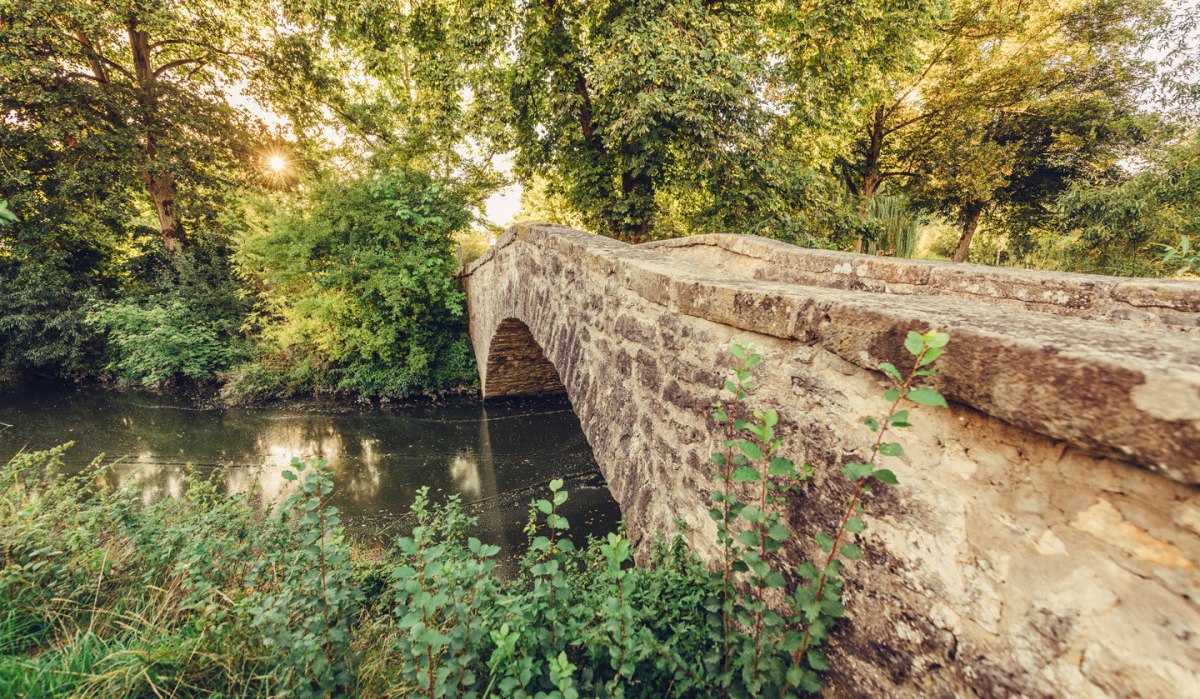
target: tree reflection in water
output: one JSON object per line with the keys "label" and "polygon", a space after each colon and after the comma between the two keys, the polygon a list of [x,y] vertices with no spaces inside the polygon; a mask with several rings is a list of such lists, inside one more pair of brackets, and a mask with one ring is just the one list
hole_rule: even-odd
{"label": "tree reflection in water", "polygon": [[100,452],[117,465],[105,474],[106,485],[138,488],[144,503],[182,495],[187,467],[204,475],[223,478],[228,493],[260,492],[264,502],[279,502],[295,485],[281,477],[282,469],[294,459],[324,459],[333,471],[338,490],[334,498],[352,532],[368,535],[381,530],[392,534],[407,527],[405,515],[418,488],[428,486],[436,499],[457,493],[480,520],[480,537],[509,549],[523,541],[526,506],[551,478],[566,477],[572,493],[567,515],[583,534],[614,530],[620,512],[605,488],[574,413],[563,398],[487,405],[477,403],[324,414],[289,407],[248,410],[200,410],[158,395],[137,393],[83,392],[0,397],[0,421],[14,425],[0,432],[0,454],[44,448],[72,439],[77,444],[68,456],[68,467],[78,471]]}

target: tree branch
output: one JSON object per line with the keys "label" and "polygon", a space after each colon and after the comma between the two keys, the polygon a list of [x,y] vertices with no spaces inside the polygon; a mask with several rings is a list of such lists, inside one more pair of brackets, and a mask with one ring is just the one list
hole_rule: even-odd
{"label": "tree branch", "polygon": [[169,62],[161,66],[153,71],[154,78],[158,78],[165,73],[175,68],[195,63],[203,65],[209,61],[203,58],[186,58]]}
{"label": "tree branch", "polygon": [[162,40],[149,44],[149,49],[154,50],[167,45],[186,45],[200,48],[211,53],[232,57],[237,57],[249,59],[257,59],[256,55],[252,53],[242,51],[223,49],[216,47],[209,43],[192,39],[168,39]]}

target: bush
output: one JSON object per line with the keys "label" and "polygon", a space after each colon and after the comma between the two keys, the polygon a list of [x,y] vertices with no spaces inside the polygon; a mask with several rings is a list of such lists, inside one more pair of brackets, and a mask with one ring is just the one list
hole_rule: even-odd
{"label": "bush", "polygon": [[207,381],[243,356],[240,328],[244,312],[226,259],[197,244],[194,249],[175,259],[164,260],[159,267],[145,272],[156,281],[151,288],[117,301],[95,303],[87,320],[106,336],[111,361],[108,367],[125,381],[154,387],[177,380]]}
{"label": "bush", "polygon": [[179,299],[165,299],[165,305],[134,301],[124,301],[100,305],[88,318],[106,331],[116,358],[112,366],[125,380],[146,385],[159,385],[177,378],[200,380],[212,378],[214,373],[228,366],[236,353],[218,324],[196,319],[190,307]]}
{"label": "bush", "polygon": [[475,382],[473,358],[466,332],[465,296],[456,274],[455,235],[465,231],[471,220],[466,201],[451,185],[414,170],[403,169],[347,183],[325,183],[315,188],[310,197],[244,237],[238,259],[242,272],[258,290],[260,363],[289,367],[285,377],[241,368],[231,376],[261,380],[250,387],[231,386],[229,394],[253,396],[275,384],[296,388],[344,390],[379,396],[401,396],[417,391],[437,391]]}

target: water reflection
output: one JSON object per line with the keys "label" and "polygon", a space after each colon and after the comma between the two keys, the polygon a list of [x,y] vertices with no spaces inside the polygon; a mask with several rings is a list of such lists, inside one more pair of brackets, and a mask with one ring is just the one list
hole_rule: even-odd
{"label": "water reflection", "polygon": [[601,481],[594,460],[568,402],[553,399],[484,406],[475,404],[333,414],[282,408],[220,411],[201,410],[155,395],[91,392],[0,397],[0,422],[13,425],[0,431],[0,459],[22,448],[41,449],[69,440],[77,442],[67,457],[69,469],[80,470],[100,452],[117,465],[104,475],[110,486],[124,485],[139,488],[144,503],[182,495],[188,467],[222,479],[228,493],[258,492],[265,501],[278,502],[296,487],[280,475],[293,459],[325,459],[333,471],[337,490],[334,500],[351,528],[364,533],[403,530],[407,510],[420,486],[428,486],[436,498],[458,493],[480,519],[482,538],[509,547],[521,541],[527,503],[553,478],[565,477],[572,492],[567,515],[584,533],[613,530],[620,513]]}

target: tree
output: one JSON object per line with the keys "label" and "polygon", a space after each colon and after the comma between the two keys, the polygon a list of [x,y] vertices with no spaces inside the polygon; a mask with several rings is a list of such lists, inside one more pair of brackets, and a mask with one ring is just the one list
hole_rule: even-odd
{"label": "tree", "polygon": [[1135,173],[1107,173],[1097,178],[1077,180],[1061,197],[1055,211],[1063,245],[1057,252],[1069,269],[1113,274],[1136,275],[1172,273],[1179,269],[1179,263],[1162,264],[1161,253],[1185,237],[1192,241],[1200,239],[1200,132],[1193,130],[1159,148],[1151,162]]}
{"label": "tree", "polygon": [[510,2],[491,0],[417,0],[382,4],[372,0],[289,0],[283,4],[293,32],[275,53],[288,58],[259,84],[266,100],[290,116],[300,141],[320,141],[331,128],[338,131],[343,145],[335,149],[326,143],[319,144],[328,161],[335,150],[359,170],[422,169],[439,178],[455,178],[462,193],[471,190],[470,198],[482,200],[506,181],[492,165],[505,127],[506,89],[499,75],[507,61],[514,8]]}
{"label": "tree", "polygon": [[242,367],[243,380],[232,391],[273,394],[316,389],[352,390],[365,395],[402,396],[417,390],[443,390],[474,381],[474,367],[466,326],[465,295],[457,278],[453,235],[470,225],[470,188],[411,169],[397,170],[350,180],[338,178],[316,183],[265,220],[265,225],[247,230],[238,254],[239,268],[258,290],[260,367]]}
{"label": "tree", "polygon": [[752,59],[761,21],[745,3],[710,4],[696,0],[637,0],[603,5],[539,0],[523,4],[517,17],[516,58],[509,77],[517,171],[527,179],[537,175],[548,178],[595,230],[629,241],[642,241],[651,235],[658,190],[677,162],[689,159],[703,169],[707,158],[725,149],[737,150],[748,129],[753,129],[760,117],[754,94],[755,77],[763,73]]}
{"label": "tree", "polygon": [[775,221],[800,214],[788,197],[810,188],[822,155],[820,145],[838,130],[843,109],[871,91],[875,76],[905,62],[912,53],[911,42],[899,41],[936,17],[937,2],[820,2],[714,3],[697,0],[633,0],[595,5],[542,0],[525,4],[518,20],[517,58],[512,71],[513,125],[521,175],[549,177],[596,230],[633,242],[653,236],[663,219],[704,212],[720,220],[756,218],[755,231],[773,230]]}
{"label": "tree", "polygon": [[[196,197],[237,178],[252,157],[259,128],[244,110],[231,105],[226,91],[245,76],[250,65],[261,53],[264,18],[260,4],[245,2],[168,2],[164,0],[83,0],[66,4],[51,0],[7,1],[0,5],[0,84],[0,106],[11,129],[8,146],[22,153],[23,165],[40,169],[82,170],[112,187],[141,188],[151,205],[163,246],[174,256],[184,250],[186,214],[202,215],[203,207],[180,200],[180,187],[190,188]],[[17,169],[14,179],[37,179],[38,173]]]}
{"label": "tree", "polygon": [[1065,0],[1036,6],[983,0],[954,1],[950,17],[922,47],[924,58],[919,69],[893,77],[888,95],[865,111],[863,134],[840,165],[851,190],[863,199],[861,211],[886,181],[896,179],[928,207],[958,220],[961,235],[953,260],[965,261],[976,229],[987,212],[1011,206],[1023,207],[1026,214],[1046,205],[1076,176],[1107,163],[1139,132],[1128,124],[1137,110],[1135,97],[1140,82],[1149,75],[1149,66],[1131,57],[1130,49],[1146,39],[1149,26],[1162,17],[1157,0],[1130,3],[1101,0]]}

